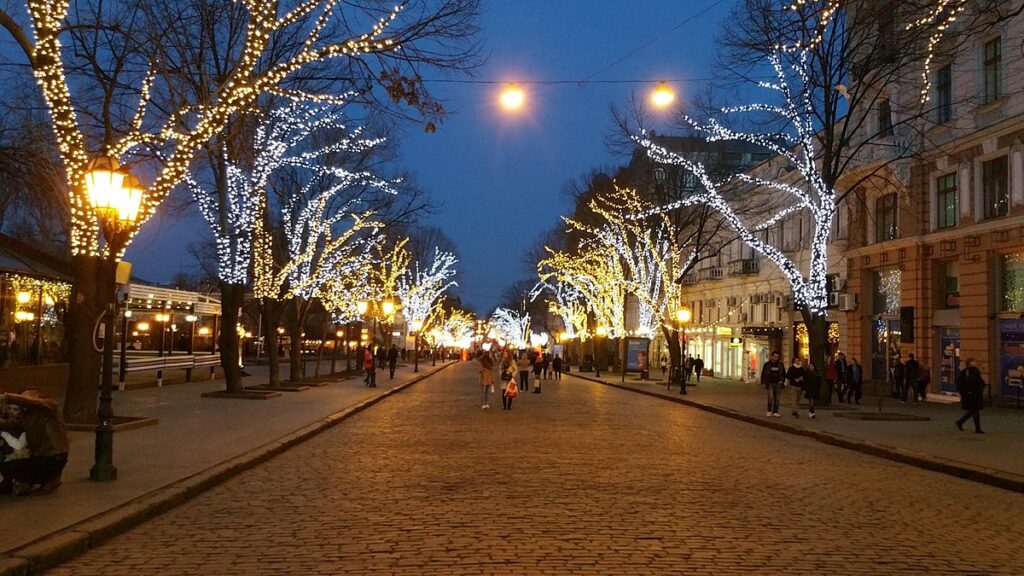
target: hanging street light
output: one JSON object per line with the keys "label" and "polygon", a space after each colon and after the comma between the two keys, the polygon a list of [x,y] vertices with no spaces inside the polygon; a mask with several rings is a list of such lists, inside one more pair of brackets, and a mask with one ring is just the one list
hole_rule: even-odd
{"label": "hanging street light", "polygon": [[651,100],[655,107],[660,108],[664,108],[670,105],[675,100],[675,95],[669,85],[664,81],[660,81],[651,96]]}
{"label": "hanging street light", "polygon": [[502,106],[507,110],[513,111],[522,107],[525,102],[525,93],[520,85],[513,83],[509,83],[502,92],[500,99]]}

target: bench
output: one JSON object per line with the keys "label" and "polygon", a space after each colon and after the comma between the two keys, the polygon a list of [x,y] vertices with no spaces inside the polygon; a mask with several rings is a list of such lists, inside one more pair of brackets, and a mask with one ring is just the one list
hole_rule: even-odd
{"label": "bench", "polygon": [[188,355],[172,355],[159,357],[145,356],[130,356],[126,358],[124,367],[120,367],[120,360],[115,357],[115,365],[119,371],[119,390],[125,390],[125,373],[138,372],[157,371],[157,386],[162,385],[163,371],[171,369],[186,369],[187,380],[191,381],[193,368],[209,366],[212,380],[216,366],[220,364],[220,354],[205,354],[200,356]]}

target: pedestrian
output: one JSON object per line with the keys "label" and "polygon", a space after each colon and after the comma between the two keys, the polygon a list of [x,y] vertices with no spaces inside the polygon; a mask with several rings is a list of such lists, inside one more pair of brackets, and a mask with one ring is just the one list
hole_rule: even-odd
{"label": "pedestrian", "polygon": [[975,365],[974,357],[969,357],[966,362],[966,366],[959,374],[956,385],[961,397],[961,405],[966,413],[955,423],[958,429],[963,432],[963,425],[969,418],[973,419],[976,434],[984,434],[980,422],[980,412],[983,407],[984,399],[984,389],[985,385],[980,372]]}
{"label": "pedestrian", "polygon": [[58,403],[41,397],[36,388],[27,388],[16,394],[3,394],[0,398],[0,412],[7,414],[7,405],[15,405],[21,409],[15,422],[7,419],[1,420],[2,426],[8,429],[19,427],[24,430],[29,457],[4,461],[0,466],[0,473],[3,477],[0,487],[0,494],[12,494],[14,489],[14,482],[20,483],[35,494],[47,494],[60,487],[63,471],[68,459],[69,445],[67,431]]}
{"label": "pedestrian", "polygon": [[490,354],[484,351],[480,351],[477,356],[477,360],[479,365],[482,404],[481,409],[486,410],[490,409],[489,402],[489,392],[493,392],[494,383],[493,378],[494,364]]}
{"label": "pedestrian", "polygon": [[779,407],[781,391],[785,385],[785,370],[778,351],[773,351],[770,356],[770,360],[764,364],[760,378],[761,384],[767,392],[767,407],[766,416],[773,417],[779,417]]}
{"label": "pedestrian", "polygon": [[512,410],[512,400],[518,395],[519,391],[514,377],[513,377],[504,382],[504,389],[502,395],[503,410]]}
{"label": "pedestrian", "polygon": [[387,360],[389,371],[389,379],[393,379],[396,369],[399,353],[396,345],[392,344],[391,348],[387,351]]}
{"label": "pedestrian", "polygon": [[926,364],[920,362],[918,379],[917,392],[915,399],[915,403],[927,401],[927,392],[931,379],[931,372]]}
{"label": "pedestrian", "polygon": [[519,390],[526,393],[529,389],[529,376],[531,367],[531,363],[526,351],[520,351],[517,364],[519,375]]}
{"label": "pedestrian", "polygon": [[369,347],[363,349],[364,356],[363,357],[363,366],[366,373],[365,382],[367,387],[376,387],[375,379],[376,367],[374,354]]}
{"label": "pedestrian", "polygon": [[850,402],[849,393],[850,388],[848,378],[849,364],[844,353],[840,351],[837,356],[836,365],[838,399],[840,403],[846,403]]}
{"label": "pedestrian", "polygon": [[852,398],[858,406],[863,394],[863,369],[859,362],[856,358],[852,358],[851,363],[848,370],[849,374],[848,381],[850,388],[847,401]]}
{"label": "pedestrian", "polygon": [[833,390],[835,389],[838,376],[838,372],[835,361],[831,357],[827,357],[826,361],[824,378],[826,387],[825,404],[827,406],[831,405],[831,401]]}
{"label": "pedestrian", "polygon": [[660,366],[662,373],[663,377],[667,376],[666,375],[668,362],[667,358],[663,354],[660,358]]}
{"label": "pedestrian", "polygon": [[543,371],[543,359],[539,354],[534,357],[533,367],[534,381],[534,386],[533,393],[537,394],[541,393],[541,387]]}
{"label": "pedestrian", "polygon": [[691,375],[693,371],[693,359],[691,355],[687,355],[682,367],[683,371],[683,378],[684,386],[689,382]]}
{"label": "pedestrian", "polygon": [[562,372],[563,365],[562,360],[559,354],[555,354],[554,358],[552,360],[552,367],[554,375],[554,379],[557,381],[560,381]]}
{"label": "pedestrian", "polygon": [[802,361],[799,357],[795,357],[791,365],[785,374],[789,385],[793,390],[792,398],[793,398],[792,412],[791,413],[793,417],[799,417],[799,407],[802,397],[806,381],[806,369],[802,366]]}
{"label": "pedestrian", "polygon": [[815,408],[822,386],[822,380],[815,368],[813,362],[808,361],[806,372],[806,378],[803,390],[803,396],[807,399],[809,408],[809,418],[816,419]]}
{"label": "pedestrian", "polygon": [[917,397],[917,393],[919,374],[919,364],[916,359],[914,354],[910,353],[904,367],[904,385],[902,390],[901,403],[907,401],[908,392],[913,394],[913,398],[914,404],[918,402]]}
{"label": "pedestrian", "polygon": [[551,356],[548,352],[543,355],[543,365],[542,370],[544,379],[546,380],[551,378]]}
{"label": "pedestrian", "polygon": [[700,380],[703,370],[704,366],[704,362],[699,354],[693,361],[693,369],[696,376],[696,383],[699,384]]}
{"label": "pedestrian", "polygon": [[902,362],[901,356],[897,353],[893,358],[894,362],[891,371],[891,397],[897,400],[902,404],[904,403],[902,399],[904,397],[905,375],[905,367]]}
{"label": "pedestrian", "polygon": [[20,419],[22,411],[20,406],[13,403],[0,407],[0,464],[9,460],[17,460],[29,457],[27,437]]}
{"label": "pedestrian", "polygon": [[387,351],[382,344],[376,348],[376,353],[378,368],[381,370],[383,370],[387,361]]}

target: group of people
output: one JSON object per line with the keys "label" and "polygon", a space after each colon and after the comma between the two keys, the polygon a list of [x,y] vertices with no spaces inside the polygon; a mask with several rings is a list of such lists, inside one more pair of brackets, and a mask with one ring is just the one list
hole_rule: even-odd
{"label": "group of people", "polygon": [[362,358],[363,368],[366,374],[364,380],[367,387],[376,387],[376,372],[378,369],[383,370],[386,365],[389,371],[389,379],[393,379],[397,366],[398,359],[400,354],[395,343],[389,348],[382,346],[377,346],[376,355],[371,347],[366,347],[362,348]]}
{"label": "group of people", "polygon": [[[503,410],[512,410],[512,401],[521,392],[529,391],[530,377],[533,373],[534,393],[541,393],[543,381],[549,379],[560,380],[564,365],[563,360],[559,354],[540,353],[535,351],[520,351],[517,355],[507,349],[500,357],[500,379],[502,388],[501,393]],[[490,409],[489,400],[489,393],[497,393],[494,382],[495,353],[482,350],[477,353],[477,361],[479,365],[482,400],[481,409],[486,410]]]}
{"label": "group of people", "polygon": [[37,389],[29,388],[17,394],[0,394],[0,478],[0,495],[13,494],[27,494],[42,495],[56,490],[61,484],[62,474],[68,458],[69,446],[67,431],[58,403],[41,397]]}
{"label": "group of people", "polygon": [[816,418],[815,407],[825,391],[825,404],[830,404],[834,392],[839,402],[854,402],[859,404],[863,394],[863,369],[855,357],[848,362],[843,352],[827,359],[824,374],[820,373],[811,361],[805,362],[797,356],[787,370],[780,358],[779,352],[774,351],[762,368],[760,382],[767,394],[766,417],[780,417],[779,411],[782,398],[782,390],[788,387],[793,389],[791,414],[798,418],[801,399],[807,399],[810,418]]}
{"label": "group of people", "polygon": [[[684,383],[689,383],[691,379],[696,378],[696,383],[699,384],[701,376],[703,372],[705,363],[699,354],[695,357],[688,354],[681,364],[682,379]],[[669,365],[668,357],[662,355],[660,362],[661,369],[663,377],[665,376]]]}
{"label": "group of people", "polygon": [[918,362],[911,352],[904,363],[899,353],[895,355],[894,362],[890,371],[890,377],[891,397],[897,400],[901,405],[908,401],[908,392],[913,392],[913,400],[915,404],[927,400],[927,390],[931,380],[931,374],[928,367]]}

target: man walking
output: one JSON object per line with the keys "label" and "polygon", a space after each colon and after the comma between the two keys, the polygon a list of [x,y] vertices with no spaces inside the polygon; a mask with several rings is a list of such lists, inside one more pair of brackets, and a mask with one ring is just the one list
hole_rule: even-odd
{"label": "man walking", "polygon": [[696,384],[699,384],[701,375],[704,367],[704,362],[699,354],[697,355],[693,362],[693,366],[696,379]]}
{"label": "man walking", "polygon": [[963,425],[969,418],[973,418],[975,433],[985,434],[980,425],[980,414],[984,401],[984,388],[985,384],[979,370],[975,367],[975,358],[971,357],[966,360],[966,366],[959,374],[956,385],[961,397],[961,405],[966,413],[955,423],[958,429],[963,432]]}
{"label": "man walking", "polygon": [[919,369],[919,364],[915,358],[914,354],[910,353],[904,367],[904,385],[902,390],[901,403],[906,402],[907,398],[908,392],[914,395],[913,401],[917,404]]}
{"label": "man walking", "polygon": [[850,385],[848,376],[849,364],[843,352],[838,352],[836,363],[837,381],[838,399],[840,403],[850,402]]}
{"label": "man walking", "polygon": [[770,356],[770,360],[764,364],[760,378],[761,383],[767,392],[767,407],[766,416],[773,417],[779,417],[779,408],[781,393],[784,386],[785,370],[778,351],[773,351]]}
{"label": "man walking", "polygon": [[392,347],[388,351],[387,355],[387,359],[389,370],[389,379],[393,379],[395,372],[399,355],[396,344],[392,344]]}
{"label": "man walking", "polygon": [[903,405],[905,378],[905,369],[900,354],[896,353],[893,358],[894,363],[891,369],[891,394],[892,398],[897,400]]}

